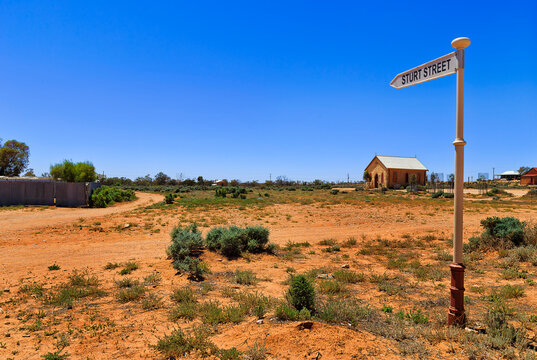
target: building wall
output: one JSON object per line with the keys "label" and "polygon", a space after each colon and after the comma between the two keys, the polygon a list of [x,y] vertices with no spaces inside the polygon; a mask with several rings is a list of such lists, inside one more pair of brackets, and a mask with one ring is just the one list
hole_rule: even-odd
{"label": "building wall", "polygon": [[386,168],[382,165],[378,159],[375,159],[366,169],[371,176],[371,181],[369,184],[369,188],[387,187],[388,174]]}
{"label": "building wall", "polygon": [[[521,176],[521,179],[520,184],[523,185],[537,185],[537,180],[535,176],[536,174],[537,176],[537,168],[533,168],[529,170],[525,175]],[[534,176],[529,176],[532,175]]]}
{"label": "building wall", "polygon": [[389,178],[388,183],[388,187],[393,187],[397,185],[404,187],[408,186],[410,182],[410,179],[413,174],[416,175],[418,185],[426,185],[426,170],[389,169],[388,172]]}

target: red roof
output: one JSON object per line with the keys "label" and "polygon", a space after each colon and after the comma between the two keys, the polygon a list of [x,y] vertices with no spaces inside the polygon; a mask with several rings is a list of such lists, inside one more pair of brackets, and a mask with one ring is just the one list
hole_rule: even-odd
{"label": "red roof", "polygon": [[521,176],[523,177],[533,177],[537,176],[537,168],[533,168],[531,169],[524,175]]}

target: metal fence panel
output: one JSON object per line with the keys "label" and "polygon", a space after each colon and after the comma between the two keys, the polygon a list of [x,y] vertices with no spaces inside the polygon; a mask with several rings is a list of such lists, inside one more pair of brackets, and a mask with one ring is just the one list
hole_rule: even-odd
{"label": "metal fence panel", "polygon": [[58,182],[55,184],[56,188],[56,206],[67,207],[74,207],[87,205],[86,183],[72,183]]}
{"label": "metal fence panel", "polygon": [[32,182],[24,182],[24,205],[54,205],[54,182],[50,181],[36,181]]}
{"label": "metal fence panel", "polygon": [[85,206],[89,204],[89,196],[92,190],[101,185],[97,183],[68,183],[49,180],[43,180],[17,179],[4,178],[0,180],[0,206],[25,205],[42,205],[72,207]]}

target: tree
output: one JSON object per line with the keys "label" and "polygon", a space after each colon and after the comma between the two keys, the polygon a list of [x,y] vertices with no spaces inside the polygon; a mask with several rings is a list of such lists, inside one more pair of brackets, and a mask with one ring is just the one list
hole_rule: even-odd
{"label": "tree", "polygon": [[370,182],[372,178],[368,170],[365,170],[363,176],[363,180],[366,182]]}
{"label": "tree", "polygon": [[137,185],[142,186],[146,186],[151,185],[153,181],[152,177],[148,174],[147,175],[143,177],[139,177],[134,180],[134,183]]}
{"label": "tree", "polygon": [[24,175],[26,177],[34,177],[36,176],[34,172],[34,169],[30,168],[29,168]]}
{"label": "tree", "polygon": [[159,173],[155,175],[154,182],[157,185],[166,185],[171,179],[170,177],[162,172],[159,172]]}
{"label": "tree", "polygon": [[29,162],[29,147],[23,142],[19,142],[15,140],[9,140],[2,145],[0,142],[0,176],[19,176],[21,173],[27,166]]}
{"label": "tree", "polygon": [[202,176],[198,176],[197,181],[199,185],[203,185],[204,183],[204,178]]}
{"label": "tree", "polygon": [[50,166],[50,173],[52,177],[56,180],[62,180],[68,182],[91,182],[96,180],[97,176],[95,168],[91,162],[82,162],[74,163],[69,160],[65,160],[61,163],[55,164]]}
{"label": "tree", "polygon": [[525,175],[530,169],[531,171],[531,167],[521,166],[518,171],[520,175]]}

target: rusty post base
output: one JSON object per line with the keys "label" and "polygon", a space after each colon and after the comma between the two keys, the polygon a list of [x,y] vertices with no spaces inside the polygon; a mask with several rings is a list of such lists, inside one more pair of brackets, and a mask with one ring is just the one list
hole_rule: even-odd
{"label": "rusty post base", "polygon": [[450,289],[451,295],[451,300],[448,315],[448,324],[458,326],[464,326],[466,322],[466,319],[464,307],[464,277],[465,265],[456,263],[450,263],[451,275],[451,285]]}

